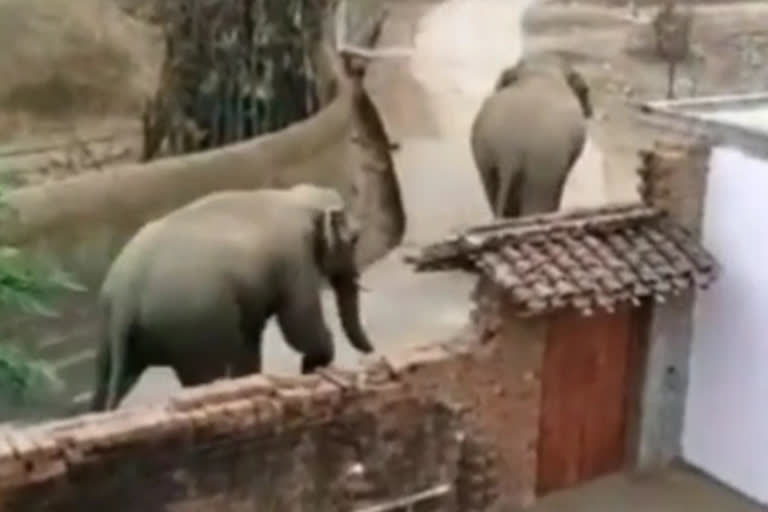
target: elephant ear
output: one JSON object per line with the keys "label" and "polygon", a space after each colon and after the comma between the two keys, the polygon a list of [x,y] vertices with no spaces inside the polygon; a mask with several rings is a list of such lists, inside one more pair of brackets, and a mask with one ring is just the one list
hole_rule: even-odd
{"label": "elephant ear", "polygon": [[516,83],[520,79],[523,63],[522,61],[517,64],[503,69],[500,73],[494,87],[494,91],[498,91]]}
{"label": "elephant ear", "polygon": [[579,101],[583,113],[586,118],[590,118],[592,115],[592,107],[590,97],[590,90],[583,76],[575,70],[569,67],[564,70],[566,81],[575,94]]}
{"label": "elephant ear", "polygon": [[354,254],[360,231],[359,227],[349,217],[343,207],[330,207],[323,210],[316,220],[316,247],[318,259],[324,268],[333,273],[335,268],[345,270],[354,266]]}

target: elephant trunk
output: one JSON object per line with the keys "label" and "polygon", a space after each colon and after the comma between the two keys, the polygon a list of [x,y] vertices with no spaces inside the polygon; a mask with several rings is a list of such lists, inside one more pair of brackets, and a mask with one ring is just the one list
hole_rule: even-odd
{"label": "elephant trunk", "polygon": [[362,325],[360,316],[359,299],[359,287],[356,276],[352,277],[345,276],[333,278],[331,284],[334,290],[338,311],[340,318],[342,327],[352,346],[361,352],[366,353],[371,353],[374,349]]}

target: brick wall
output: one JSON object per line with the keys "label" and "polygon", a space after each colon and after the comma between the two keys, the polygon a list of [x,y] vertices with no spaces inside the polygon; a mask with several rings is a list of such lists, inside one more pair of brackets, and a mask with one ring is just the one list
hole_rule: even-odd
{"label": "brick wall", "polygon": [[479,511],[529,505],[534,502],[540,395],[540,368],[547,331],[547,320],[518,320],[499,295],[482,281],[478,286],[473,321],[459,340],[421,347],[384,360],[354,375],[334,370],[326,374],[291,379],[254,376],[185,390],[164,405],[120,410],[17,431],[11,438],[0,437],[0,493],[8,510],[17,512],[115,509],[129,511],[139,508],[173,511],[221,510],[228,511],[253,510],[254,504],[283,511],[356,510],[451,485],[448,491],[420,504],[415,510]]}
{"label": "brick wall", "polygon": [[[0,436],[0,510],[18,512],[101,510],[120,511],[146,510],[175,512],[268,510],[314,512],[360,510],[427,491],[415,510],[486,510],[483,499],[494,496],[493,461],[482,442],[463,432],[459,411],[446,402],[419,395],[397,378],[371,368],[358,374],[332,373],[292,379],[255,376],[187,389],[162,406],[120,410],[17,431]],[[405,504],[385,510],[404,510]],[[409,365],[422,364],[413,358]]]}
{"label": "brick wall", "polygon": [[668,212],[674,220],[696,235],[700,233],[708,177],[711,146],[705,138],[681,137],[666,137],[656,141],[652,149],[639,151],[641,162],[638,172],[640,179],[640,193],[644,202]]}
{"label": "brick wall", "polygon": [[[532,504],[535,499],[536,463],[541,388],[539,370],[541,366],[547,331],[547,320],[520,320],[508,309],[501,297],[491,291],[489,286],[481,283],[476,291],[477,307],[473,314],[473,326],[466,332],[466,339],[448,344],[428,346],[420,350],[418,363],[407,360],[405,365],[393,362],[395,369],[401,371],[405,380],[422,394],[461,404],[465,407],[465,419],[467,428],[474,438],[489,447],[499,484],[501,509]],[[497,498],[493,494],[477,498],[488,505]]]}

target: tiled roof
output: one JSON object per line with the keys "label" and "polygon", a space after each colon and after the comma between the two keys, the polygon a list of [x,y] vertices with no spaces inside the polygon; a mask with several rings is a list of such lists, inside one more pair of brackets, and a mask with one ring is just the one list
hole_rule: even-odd
{"label": "tiled roof", "polygon": [[588,315],[596,308],[612,310],[615,303],[631,301],[637,305],[642,297],[651,297],[662,302],[666,295],[678,293],[692,286],[706,287],[716,278],[717,265],[713,257],[682,228],[660,211],[640,204],[630,204],[503,220],[473,228],[422,249],[421,253],[406,259],[419,271],[432,271],[461,269],[481,274],[507,292],[522,316],[541,314],[564,307],[573,307]]}

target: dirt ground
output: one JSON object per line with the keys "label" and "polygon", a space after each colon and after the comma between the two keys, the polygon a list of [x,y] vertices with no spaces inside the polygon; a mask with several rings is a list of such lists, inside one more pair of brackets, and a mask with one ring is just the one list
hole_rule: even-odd
{"label": "dirt ground", "polygon": [[[647,8],[634,20],[623,5],[603,5],[593,2],[538,2],[524,16],[523,52],[557,51],[582,71],[591,87],[597,114],[590,127],[592,141],[599,150],[610,201],[635,198],[636,149],[651,144],[654,133],[638,124],[626,102],[664,97],[666,82],[664,65],[652,56]],[[114,103],[82,101],[81,96],[61,93],[61,102],[71,102],[68,109],[45,111],[8,100],[7,89],[0,88],[0,165],[14,170],[18,183],[54,179],[103,163],[134,158],[136,99],[151,89],[155,52],[137,49],[113,34],[79,18],[79,30],[93,36],[79,39],[80,55],[98,55],[101,43],[122,49],[126,69],[143,71],[145,79],[122,83],[94,72],[89,89],[110,98],[109,86],[124,87]],[[435,240],[439,231],[473,222],[486,213],[471,169],[466,149],[457,148],[466,135],[446,133],[446,126],[466,125],[468,111],[459,113],[443,107],[455,101],[447,87],[428,90],[402,61],[378,62],[368,79],[391,132],[404,146],[395,156],[411,224],[408,241],[417,244]],[[465,321],[472,279],[466,276],[415,275],[401,264],[399,251],[364,274],[362,283],[371,290],[364,300],[369,329],[384,350],[421,343],[454,333]],[[679,95],[749,92],[764,89],[768,79],[768,5],[731,3],[699,7],[693,41],[695,57],[683,67],[678,88]],[[552,495],[533,510],[600,510],[599,504],[606,510],[760,510],[690,474],[672,473],[644,486],[619,475],[596,483],[579,495]],[[13,67],[17,77],[45,77],[45,58],[51,59],[50,68],[65,69],[65,50],[49,27],[48,39],[32,39],[38,60],[17,59]],[[436,5],[438,1],[391,0],[402,5],[383,36],[396,42],[407,32],[417,39],[414,19]],[[159,372],[146,377],[125,406],[158,400],[179,389],[172,375]],[[295,370],[296,358],[283,343],[267,341],[278,335],[273,327],[265,336],[265,363],[270,372]],[[431,72],[444,71],[449,79],[455,63],[441,55],[440,37],[421,39],[422,63],[434,60]],[[102,3],[115,0],[75,0],[104,8],[114,22],[135,36],[146,29],[151,42],[152,29]],[[2,35],[3,7],[15,2],[63,2],[67,0],[0,0],[0,31]],[[339,362],[343,365],[354,363],[355,353],[339,346]],[[453,19],[441,19],[433,17],[433,25],[449,35]],[[96,144],[84,144],[80,139],[103,133],[115,134]],[[59,144],[77,149],[53,149],[35,155],[34,147]],[[486,87],[485,77],[453,84]],[[441,187],[434,186],[436,173],[451,171],[454,178],[439,177]],[[36,80],[19,80],[25,87],[35,90]],[[0,71],[10,64],[0,51]],[[482,27],[469,32],[475,38],[487,31]],[[55,98],[59,92],[54,86],[44,91]],[[94,20],[105,15],[93,12]]]}
{"label": "dirt ground", "polygon": [[[14,40],[0,58],[0,70],[5,78],[0,87],[0,169],[3,179],[19,184],[44,181],[136,158],[139,149],[138,120],[141,99],[154,88],[161,50],[157,28],[132,15],[145,12],[148,2],[135,0],[81,0],[75,5],[64,0],[3,0],[0,5],[0,39]],[[555,51],[577,66],[590,83],[597,112],[591,128],[593,139],[602,151],[609,195],[612,200],[634,199],[635,182],[632,173],[637,147],[647,145],[654,134],[636,123],[626,101],[664,97],[666,85],[665,65],[652,52],[652,34],[647,23],[656,8],[654,2],[638,0],[639,16],[632,19],[626,0],[541,0],[528,9],[525,20],[525,52]],[[692,56],[682,66],[676,90],[679,96],[748,92],[764,89],[768,79],[768,7],[763,2],[697,1]],[[415,2],[414,12],[434,2]],[[397,105],[384,105],[382,109],[397,109]]]}
{"label": "dirt ground", "polygon": [[[0,82],[0,179],[17,185],[61,178],[71,174],[125,160],[136,160],[140,146],[139,131],[139,115],[145,98],[154,92],[163,53],[160,29],[129,15],[113,0],[0,0],[0,74],[3,78]],[[138,0],[120,0],[121,4],[134,3]]]}
{"label": "dirt ground", "polygon": [[[414,44],[413,58],[380,60],[371,69],[367,82],[394,139],[404,143],[394,157],[410,221],[405,246],[433,242],[446,231],[482,222],[488,215],[468,151],[467,126],[483,92],[489,88],[497,69],[517,57],[519,38],[525,52],[558,51],[584,74],[592,90],[597,115],[590,126],[592,148],[607,183],[608,201],[635,199],[636,149],[650,144],[653,133],[637,124],[626,101],[663,97],[666,83],[664,65],[650,54],[649,12],[643,9],[634,21],[625,7],[607,7],[594,4],[535,3],[524,16],[525,35],[519,37],[519,13],[525,2],[504,0],[389,0],[394,7],[381,44]],[[105,10],[92,13],[95,17],[106,16],[123,29],[80,38],[79,55],[99,55],[100,43],[123,49],[124,65],[150,78],[118,84],[92,72],[91,90],[104,91],[105,84],[125,88],[114,106],[71,100],[77,104],[58,116],[2,101],[3,91],[0,87],[0,121],[24,113],[24,134],[0,135],[0,166],[13,169],[19,183],[56,179],[110,158],[114,161],[136,158],[130,147],[131,134],[121,135],[117,128],[130,132],[132,103],[148,89],[157,52],[136,49],[120,38],[146,31],[151,51],[152,29],[107,3],[115,0],[80,0]],[[422,344],[453,332],[465,322],[472,280],[449,276],[415,275],[401,264],[399,250],[363,275],[364,285],[372,290],[364,301],[370,332],[386,347]],[[696,58],[680,74],[679,95],[758,91],[768,79],[768,70],[762,63],[768,49],[768,5],[730,3],[699,8],[694,38]],[[82,134],[110,132],[116,134],[97,144],[79,144],[80,149],[58,149],[21,155],[24,148],[57,143],[64,144]],[[37,60],[17,59],[17,76],[43,76],[44,46],[56,47],[56,39],[35,38]],[[271,370],[294,369],[296,356],[280,343],[267,343],[265,366]],[[50,51],[50,68],[67,69],[61,63],[73,58],[62,43],[60,51]],[[157,381],[145,387],[153,399],[174,389]],[[78,18],[59,30],[101,31]],[[353,363],[354,353],[339,349],[340,363]],[[423,24],[415,18],[437,9]],[[17,4],[22,0],[0,0],[0,14],[5,2]],[[52,125],[65,135],[51,136]],[[17,155],[1,155],[9,146]],[[392,310],[393,302],[401,305],[403,311]],[[81,69],[69,77],[73,80],[85,71]],[[0,70],[4,61],[9,56],[0,54]],[[278,336],[272,328],[264,337]],[[16,15],[32,16],[21,8]],[[407,322],[401,311],[409,312]],[[56,96],[55,87],[47,93]]]}
{"label": "dirt ground", "polygon": [[[592,87],[597,116],[591,124],[591,158],[580,158],[583,182],[572,189],[589,196],[595,185],[607,180],[607,194],[592,194],[598,202],[635,199],[636,150],[651,143],[651,132],[638,126],[625,103],[629,99],[659,98],[665,93],[664,65],[646,56],[651,39],[642,37],[644,26],[628,20],[625,9],[579,5],[533,4],[524,17],[525,35],[519,32],[520,14],[526,3],[501,0],[447,0],[443,2],[391,0],[391,15],[383,30],[380,46],[413,47],[410,58],[379,59],[371,66],[366,82],[392,136],[402,147],[394,155],[409,224],[403,245],[364,273],[366,325],[381,350],[388,352],[450,336],[465,324],[472,279],[452,274],[415,274],[401,263],[402,251],[436,240],[450,231],[486,221],[489,215],[470,156],[467,137],[469,122],[499,68],[516,59],[522,39],[523,52],[559,51],[583,72]],[[271,372],[293,372],[297,357],[279,341],[280,335],[271,323],[265,333],[264,367]],[[716,42],[757,23],[755,13],[745,14],[732,6],[727,8],[727,14],[708,15],[732,32],[707,30]],[[127,404],[156,400],[174,390],[173,379],[155,372],[156,377],[146,377]],[[735,90],[723,81],[727,74],[710,73],[699,81],[699,89],[709,93]],[[337,343],[337,365],[354,367],[358,356],[343,343]],[[704,69],[714,70],[734,56],[733,51],[708,62]],[[342,335],[331,314],[326,315],[339,341]],[[759,89],[759,78],[754,78],[754,84],[741,90]]]}
{"label": "dirt ground", "polygon": [[[537,3],[528,10],[524,22],[526,34],[525,51],[532,53],[551,51],[557,52],[584,74],[591,88],[596,115],[591,124],[591,134],[602,151],[611,200],[633,199],[636,183],[633,172],[638,148],[649,145],[657,134],[637,122],[628,103],[663,98],[666,94],[666,65],[653,53],[653,33],[648,23],[655,12],[655,7],[640,8],[638,18],[632,18],[623,0],[597,0],[566,3],[559,1]],[[676,85],[676,96],[687,96],[753,92],[766,89],[768,82],[768,6],[764,3],[729,1],[718,5],[711,2],[696,7],[692,37],[692,55],[681,67]]]}

